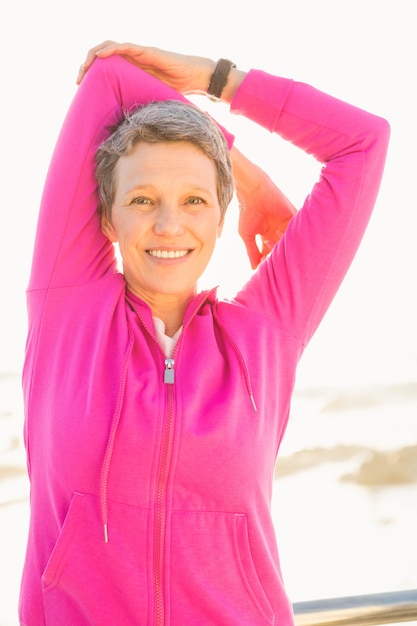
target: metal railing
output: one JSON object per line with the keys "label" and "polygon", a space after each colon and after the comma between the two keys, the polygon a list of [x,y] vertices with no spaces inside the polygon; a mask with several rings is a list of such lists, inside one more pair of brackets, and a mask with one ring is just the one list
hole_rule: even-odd
{"label": "metal railing", "polygon": [[295,621],[297,626],[346,626],[354,625],[367,626],[383,624],[396,624],[402,622],[417,622],[417,589],[401,591],[326,599],[294,603]]}

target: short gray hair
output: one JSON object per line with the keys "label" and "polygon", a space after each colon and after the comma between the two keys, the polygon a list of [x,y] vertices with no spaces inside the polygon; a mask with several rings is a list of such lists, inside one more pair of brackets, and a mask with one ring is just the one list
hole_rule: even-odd
{"label": "short gray hair", "polygon": [[168,100],[145,104],[126,114],[110,135],[96,151],[96,177],[98,185],[99,207],[99,214],[111,221],[111,209],[114,201],[116,185],[115,174],[116,165],[120,157],[128,155],[139,142],[153,143],[164,142],[191,142],[215,163],[217,174],[217,193],[222,219],[233,196],[233,182],[232,167],[227,143],[223,134],[212,118],[206,113],[194,106],[177,100]]}

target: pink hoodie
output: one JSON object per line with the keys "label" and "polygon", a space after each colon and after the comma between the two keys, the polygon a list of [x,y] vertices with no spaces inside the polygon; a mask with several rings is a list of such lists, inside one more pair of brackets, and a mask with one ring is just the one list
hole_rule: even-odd
{"label": "pink hoodie", "polygon": [[96,149],[125,110],[145,101],[184,97],[117,56],[95,62],[77,92],[62,129],[50,167],[43,196],[28,294],[29,330],[24,376],[26,417],[25,432],[31,487],[31,518],[20,600],[20,624],[28,626],[125,626],[292,625],[292,608],[284,589],[270,509],[275,460],[286,427],[297,362],[335,294],[357,250],[375,202],[387,150],[389,127],[385,120],[330,97],[309,86],[252,69],[237,92],[230,108],[289,140],[325,164],[322,175],[280,243],[232,301],[217,301],[215,290],[199,294],[189,305],[173,356],[168,363],[156,339],[150,307],[127,291],[122,274],[117,273],[112,244],[100,233],[93,162]]}

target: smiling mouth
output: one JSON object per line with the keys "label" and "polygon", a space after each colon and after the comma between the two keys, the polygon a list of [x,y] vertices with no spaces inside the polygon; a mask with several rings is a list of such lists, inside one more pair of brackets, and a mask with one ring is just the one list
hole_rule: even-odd
{"label": "smiling mouth", "polygon": [[147,250],[147,253],[153,257],[167,259],[181,258],[185,256],[191,252],[191,249],[186,250],[156,250]]}

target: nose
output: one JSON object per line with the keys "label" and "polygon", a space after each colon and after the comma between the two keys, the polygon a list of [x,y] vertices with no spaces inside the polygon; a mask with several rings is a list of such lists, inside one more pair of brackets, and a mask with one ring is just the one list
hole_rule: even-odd
{"label": "nose", "polygon": [[160,206],[156,216],[156,219],[153,227],[154,233],[160,236],[167,236],[172,237],[180,235],[184,233],[184,227],[182,219],[182,215],[179,207],[174,203],[167,203]]}

